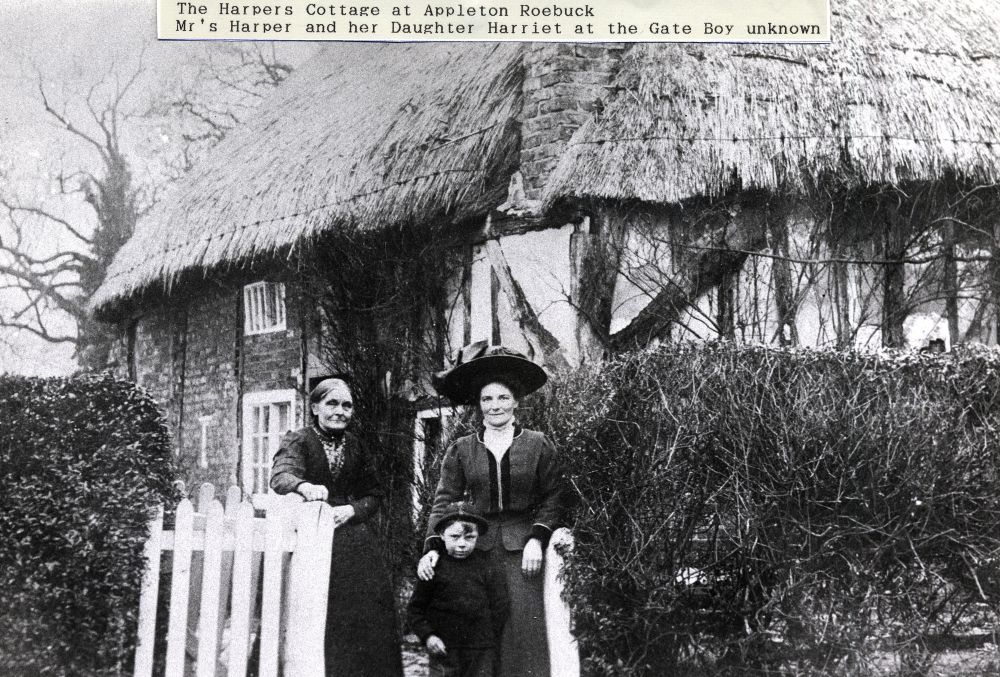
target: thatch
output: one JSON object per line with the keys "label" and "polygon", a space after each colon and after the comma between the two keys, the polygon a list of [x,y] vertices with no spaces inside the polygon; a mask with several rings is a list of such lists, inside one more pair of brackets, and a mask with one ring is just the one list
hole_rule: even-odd
{"label": "thatch", "polygon": [[832,177],[857,185],[935,179],[950,171],[973,181],[996,182],[1000,176],[1000,16],[995,3],[976,0],[836,0],[833,4],[832,45],[634,45],[626,54],[602,114],[578,129],[547,187],[547,201],[573,196],[674,203],[696,195],[717,195],[734,188],[759,188],[796,193],[809,184]]}
{"label": "thatch", "polygon": [[[720,194],[737,187],[794,193],[829,178],[859,184],[935,179],[951,173],[972,181],[1000,181],[1000,14],[979,0],[837,0],[833,4],[832,45],[633,44],[627,48],[602,111],[576,131],[546,187],[546,204],[568,197],[635,199],[656,203],[675,203],[694,196]],[[115,260],[91,304],[99,310],[153,285],[169,286],[181,273],[211,271],[297,250],[310,236],[345,228],[371,229],[414,222],[453,222],[499,205],[517,159],[523,46],[513,43],[435,43],[431,44],[334,44],[303,67],[271,97],[257,120],[223,141],[206,163],[172,191],[173,197],[145,220]]]}
{"label": "thatch", "polygon": [[396,223],[453,220],[484,211],[502,201],[517,154],[517,133],[507,126],[520,109],[520,48],[515,44],[454,43],[389,45],[369,44],[332,44],[297,71],[270,99],[256,119],[216,147],[211,158],[173,189],[169,198],[141,223],[133,236],[117,255],[90,306],[99,310],[154,284],[168,286],[180,273],[246,262],[294,248],[310,236],[337,228],[373,229]]}

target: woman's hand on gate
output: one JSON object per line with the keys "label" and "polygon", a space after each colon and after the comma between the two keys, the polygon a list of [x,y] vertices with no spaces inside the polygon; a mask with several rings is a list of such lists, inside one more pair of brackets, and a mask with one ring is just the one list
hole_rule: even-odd
{"label": "woman's hand on gate", "polygon": [[522,560],[522,570],[523,574],[530,577],[536,575],[541,569],[543,554],[540,541],[536,538],[531,538],[526,543],[523,551]]}
{"label": "woman's hand on gate", "polygon": [[353,506],[349,505],[345,505],[341,506],[335,506],[332,510],[335,528],[349,521],[355,514],[355,510]]}
{"label": "woman's hand on gate", "polygon": [[425,644],[428,651],[431,655],[441,656],[446,654],[446,647],[442,640],[437,635],[430,635],[427,639]]}
{"label": "woman's hand on gate", "polygon": [[423,555],[418,564],[417,572],[419,580],[428,581],[434,577],[434,570],[439,558],[439,553],[435,550],[431,550]]}
{"label": "woman's hand on gate", "polygon": [[303,496],[306,501],[325,501],[328,497],[328,492],[327,487],[306,482],[301,482],[296,488],[296,492]]}

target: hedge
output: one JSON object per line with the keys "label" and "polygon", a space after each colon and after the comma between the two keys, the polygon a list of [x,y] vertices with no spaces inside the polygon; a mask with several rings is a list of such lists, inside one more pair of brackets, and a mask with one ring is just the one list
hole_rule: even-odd
{"label": "hedge", "polygon": [[996,351],[968,351],[942,356],[902,353],[883,355],[767,348],[720,344],[671,346],[621,357],[596,371],[579,372],[558,380],[532,415],[534,425],[551,435],[565,455],[581,505],[573,525],[577,542],[566,574],[587,674],[868,674],[892,655],[902,671],[925,668],[931,657],[928,640],[979,619],[995,623],[1000,606],[1000,487],[996,441],[1000,422],[1000,358]]}
{"label": "hedge", "polygon": [[175,501],[172,483],[176,475],[166,428],[154,402],[132,384],[106,376],[43,379],[0,376],[0,533],[0,607],[0,673],[18,675],[111,675],[130,669],[143,561],[142,550],[150,507]]}
{"label": "hedge", "polygon": [[975,623],[996,624],[1000,607],[1000,487],[997,436],[1000,425],[1000,357],[996,351],[967,351],[939,356],[903,353],[881,355],[713,344],[673,345],[621,357],[596,369],[557,377],[544,398],[533,396],[520,411],[523,422],[549,434],[564,454],[580,504],[573,521],[576,543],[565,573],[586,675],[755,674],[869,674],[890,664],[902,674],[923,674],[933,660],[931,640]]}

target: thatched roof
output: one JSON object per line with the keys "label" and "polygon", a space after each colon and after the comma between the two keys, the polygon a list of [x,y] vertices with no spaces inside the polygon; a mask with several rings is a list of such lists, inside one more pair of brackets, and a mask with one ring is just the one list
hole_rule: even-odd
{"label": "thatched roof", "polygon": [[517,44],[455,43],[388,45],[370,44],[332,44],[302,67],[270,98],[255,120],[223,141],[204,165],[195,169],[141,225],[116,257],[90,306],[98,310],[155,283],[166,286],[182,272],[245,262],[296,246],[309,236],[340,227],[376,228],[399,222],[453,219],[484,211],[502,201],[516,158],[518,136],[506,127],[520,109],[520,50]]}
{"label": "thatched roof", "polygon": [[977,0],[836,0],[833,4],[832,45],[635,45],[626,53],[604,112],[578,129],[547,188],[549,202],[566,196],[633,199],[668,204],[696,195],[715,195],[735,186],[797,191],[809,180],[832,174],[859,183],[933,179],[950,170],[970,179],[995,182],[1000,178],[1000,16],[996,3]]}
{"label": "thatched roof", "polygon": [[[974,181],[1000,181],[1000,14],[980,0],[838,0],[833,3],[832,45],[633,44],[626,50],[602,110],[575,132],[547,185],[547,205],[566,197],[634,199],[663,204],[723,192],[735,186],[797,192],[811,180],[832,176],[859,183],[935,179],[951,171]],[[255,121],[217,146],[210,160],[173,191],[173,197],[143,222],[116,259],[91,305],[105,309],[146,288],[168,286],[183,271],[210,271],[296,249],[312,235],[345,227],[374,228],[416,221],[456,220],[484,212],[502,202],[508,178],[517,161],[523,44],[449,43],[396,45],[332,44],[279,88]]]}

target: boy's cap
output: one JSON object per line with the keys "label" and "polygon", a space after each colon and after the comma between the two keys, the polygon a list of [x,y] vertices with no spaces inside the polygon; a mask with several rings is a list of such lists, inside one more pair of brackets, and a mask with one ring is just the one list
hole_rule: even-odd
{"label": "boy's cap", "polygon": [[470,522],[477,525],[480,535],[484,534],[488,531],[489,525],[488,521],[478,513],[471,504],[464,502],[457,502],[447,505],[434,527],[434,531],[439,535],[451,524],[457,521],[461,521]]}

